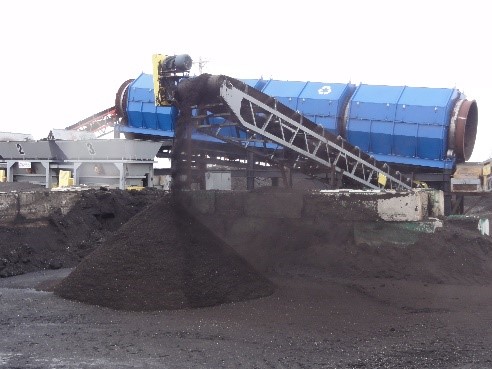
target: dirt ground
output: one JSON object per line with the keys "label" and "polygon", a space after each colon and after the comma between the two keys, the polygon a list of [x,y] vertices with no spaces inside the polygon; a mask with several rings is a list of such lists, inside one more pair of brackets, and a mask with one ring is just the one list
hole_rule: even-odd
{"label": "dirt ground", "polygon": [[43,281],[64,276],[71,270],[37,272],[0,280],[0,367],[5,368],[296,368],[492,368],[492,311],[491,307],[492,295],[490,285],[438,285],[389,279],[339,280],[300,272],[287,275],[269,275],[277,287],[274,294],[260,299],[203,308],[139,313],[119,311],[62,299],[49,292],[36,291],[35,287]]}
{"label": "dirt ground", "polygon": [[[138,211],[127,213],[125,204],[138,202],[140,208],[157,201],[155,195],[115,193],[110,196],[97,191],[86,196],[84,204],[68,218],[48,222],[59,247],[50,250],[59,256],[60,262],[53,266],[39,262],[45,246],[20,244],[20,250],[31,250],[29,256],[8,256],[8,247],[3,244],[3,269],[8,271],[0,281],[0,368],[336,368],[492,368],[492,288],[490,279],[492,266],[492,241],[469,230],[451,229],[431,237],[414,248],[410,246],[385,250],[362,246],[346,245],[327,254],[339,263],[347,262],[348,268],[337,270],[306,262],[307,258],[288,257],[289,263],[278,263],[260,273],[275,285],[273,292],[257,299],[241,299],[212,306],[139,312],[113,309],[62,298],[50,291],[81,265],[85,271],[100,264],[94,261],[78,264],[95,249],[103,250],[91,255],[104,255],[104,248],[115,245],[115,237],[132,237],[126,224],[138,224]],[[60,257],[63,241],[73,230],[90,225],[94,220],[97,231],[89,243],[81,239],[71,244],[77,257]],[[489,212],[492,208],[491,197],[479,200],[471,213]],[[14,224],[11,229],[34,229],[25,225]],[[13,232],[6,227],[0,232],[5,237]],[[115,279],[127,273],[123,270],[114,274]],[[150,202],[138,197],[154,196]],[[111,287],[122,288],[116,281]],[[305,253],[301,244],[297,252]],[[392,273],[379,273],[384,268]],[[190,240],[192,246],[200,240]],[[58,224],[65,219],[64,227]]]}

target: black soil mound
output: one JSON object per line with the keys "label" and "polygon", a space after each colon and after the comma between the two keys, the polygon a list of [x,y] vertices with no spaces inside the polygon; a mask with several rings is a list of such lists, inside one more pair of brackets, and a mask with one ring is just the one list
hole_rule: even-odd
{"label": "black soil mound", "polygon": [[271,282],[259,274],[230,248],[176,204],[172,200],[172,196],[166,196],[135,216],[116,233],[80,263],[78,267],[55,288],[55,294],[65,298],[121,310],[146,311],[202,307],[263,297],[273,293],[274,288]]}
{"label": "black soil mound", "polygon": [[[133,216],[162,196],[162,191],[87,190],[82,192],[79,199],[67,214],[63,214],[60,209],[54,209],[50,216],[33,220],[25,219],[20,215],[14,222],[0,223],[0,277],[7,277],[47,269],[54,269],[74,267],[108,237]],[[1,183],[0,190],[11,191],[30,191],[35,190],[44,191],[48,190],[37,186],[16,182],[14,183]]]}
{"label": "black soil mound", "polygon": [[[418,233],[414,234],[415,242],[406,246],[383,241],[379,244],[356,243],[353,238],[353,230],[350,225],[333,226],[328,230],[334,232],[331,239],[324,233],[319,238],[316,232],[303,227],[297,227],[293,224],[278,224],[272,228],[270,237],[266,232],[262,233],[262,241],[253,249],[262,251],[259,269],[270,269],[280,274],[309,273],[315,277],[324,276],[336,278],[384,278],[419,281],[431,283],[466,284],[489,284],[492,279],[492,237],[480,235],[477,229],[472,230],[461,227],[458,223],[445,222],[443,228],[437,229],[434,234]],[[255,263],[255,259],[251,257],[251,262]]]}
{"label": "black soil mound", "polygon": [[492,240],[487,236],[482,236],[476,231],[472,231],[455,226],[446,224],[443,229],[439,229],[433,234],[421,234],[418,240],[415,244],[407,246],[383,245],[378,247],[366,245],[353,246],[349,248],[353,257],[347,259],[347,264],[361,277],[389,278],[414,280],[432,283],[463,284],[488,284],[492,278]]}

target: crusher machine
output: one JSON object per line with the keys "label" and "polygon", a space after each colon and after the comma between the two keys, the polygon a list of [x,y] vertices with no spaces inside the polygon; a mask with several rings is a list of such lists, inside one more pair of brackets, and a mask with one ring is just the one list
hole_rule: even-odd
{"label": "crusher machine", "polygon": [[249,187],[256,171],[267,168],[277,168],[286,182],[292,170],[303,173],[324,183],[329,188],[358,188],[407,190],[420,185],[443,190],[445,198],[445,213],[462,212],[464,192],[451,192],[451,182],[456,166],[467,161],[472,153],[478,126],[478,110],[476,101],[469,100],[456,88],[433,88],[342,83],[310,82],[249,79],[240,80],[226,76],[202,74],[196,77],[188,76],[193,60],[187,55],[164,56],[155,54],[153,75],[142,73],[137,79],[125,81],[117,92],[115,107],[108,110],[116,114],[115,135],[122,133],[128,138],[142,138],[163,141],[163,152],[170,153],[175,137],[187,137],[187,147],[174,147],[172,151],[185,154],[174,158],[176,162],[187,162],[189,181],[192,167],[199,168],[224,157],[229,165],[238,162],[245,163]]}

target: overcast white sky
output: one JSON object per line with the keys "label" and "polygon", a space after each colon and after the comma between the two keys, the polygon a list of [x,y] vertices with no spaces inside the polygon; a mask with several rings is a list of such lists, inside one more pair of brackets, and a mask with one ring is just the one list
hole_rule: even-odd
{"label": "overcast white sky", "polygon": [[151,73],[151,56],[155,53],[171,54],[189,53],[195,61],[206,60],[204,72],[229,75],[239,78],[272,78],[286,80],[337,82],[457,88],[479,104],[479,123],[477,142],[471,161],[480,161],[492,156],[492,91],[490,35],[492,30],[488,1],[479,0],[458,1],[420,0],[342,0],[334,1],[306,0],[300,1],[252,0],[244,1],[192,0],[179,2],[142,0],[137,1],[89,0],[73,2],[60,0],[6,0],[0,2],[1,55],[0,60],[0,131],[30,133],[37,138],[46,137],[51,128],[63,128],[113,105],[116,91],[126,79],[135,78],[142,72]]}

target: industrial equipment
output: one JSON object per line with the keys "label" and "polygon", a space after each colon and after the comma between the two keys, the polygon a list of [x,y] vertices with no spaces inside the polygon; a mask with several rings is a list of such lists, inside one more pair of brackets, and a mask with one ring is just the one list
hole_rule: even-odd
{"label": "industrial equipment", "polygon": [[485,192],[492,191],[492,172],[491,174],[492,158],[482,163],[462,163],[457,165],[455,170],[451,179],[451,190],[454,192],[464,193]]}
{"label": "industrial equipment", "polygon": [[123,189],[133,186],[153,187],[153,165],[156,154],[160,147],[160,143],[153,141],[101,139],[54,140],[28,141],[0,141],[0,169],[8,182],[30,182],[49,188],[60,184],[59,180],[63,172],[69,172],[75,186],[106,186]]}
{"label": "industrial equipment", "polygon": [[478,110],[476,101],[466,99],[463,93],[454,88],[431,88],[400,86],[377,86],[364,84],[286,81],[255,79],[238,80],[227,76],[213,76],[205,74],[195,77],[188,77],[192,59],[187,55],[154,56],[154,75],[142,74],[134,80],[127,80],[117,91],[115,109],[118,118],[114,133],[134,137],[165,141],[169,152],[181,125],[188,127],[185,133],[193,143],[194,154],[183,160],[196,169],[221,157],[237,163],[237,158],[245,159],[249,179],[261,163],[278,168],[285,180],[285,171],[296,170],[326,183],[329,188],[344,186],[374,188],[408,189],[419,183],[443,190],[447,199],[447,213],[453,212],[453,203],[463,202],[459,194],[451,192],[451,179],[456,167],[470,158],[474,146],[478,122]]}

